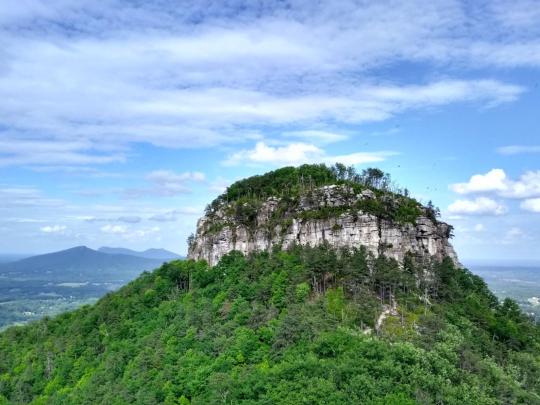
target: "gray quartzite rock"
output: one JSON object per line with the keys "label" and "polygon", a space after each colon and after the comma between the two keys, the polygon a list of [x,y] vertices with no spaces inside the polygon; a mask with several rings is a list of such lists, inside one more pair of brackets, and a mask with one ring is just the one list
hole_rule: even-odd
{"label": "gray quartzite rock", "polygon": [[[350,210],[336,217],[325,219],[301,219],[301,212],[312,210],[322,207],[350,207],[358,200],[374,198],[374,193],[367,189],[356,196],[350,188],[343,186],[326,186],[321,187],[302,197],[293,212],[287,212],[285,219],[289,219],[285,227],[278,223],[273,229],[269,229],[268,225],[273,213],[279,207],[279,198],[272,197],[265,201],[257,211],[256,226],[252,231],[226,214],[224,207],[214,212],[211,218],[204,216],[198,220],[195,238],[189,249],[188,259],[204,259],[213,267],[221,257],[234,250],[247,254],[257,251],[270,251],[274,245],[280,245],[285,249],[295,243],[314,246],[326,242],[335,247],[356,247],[363,246],[376,257],[382,251],[386,257],[393,258],[402,263],[406,254],[411,253],[418,257],[429,257],[441,260],[448,255],[456,265],[461,266],[454,250],[447,237],[449,225],[442,222],[435,223],[426,216],[420,216],[415,224],[399,224],[379,219],[371,214]],[[207,232],[212,223],[226,224],[217,232]]]}

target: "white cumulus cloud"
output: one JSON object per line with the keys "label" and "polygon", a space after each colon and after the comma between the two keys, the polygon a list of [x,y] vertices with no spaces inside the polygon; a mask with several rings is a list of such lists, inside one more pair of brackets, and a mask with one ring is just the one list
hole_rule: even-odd
{"label": "white cumulus cloud", "polygon": [[64,234],[67,228],[65,225],[49,225],[47,226],[41,227],[40,230],[45,233],[58,234]]}
{"label": "white cumulus cloud", "polygon": [[512,155],[530,153],[540,153],[540,145],[508,145],[510,146],[499,147],[497,150],[498,153],[505,155]]}
{"label": "white cumulus cloud", "polygon": [[518,179],[514,181],[510,181],[508,185],[508,189],[501,192],[500,195],[505,197],[512,198],[516,198],[520,199],[533,197],[540,196],[540,170],[536,171],[528,171],[521,175]]}
{"label": "white cumulus cloud", "polygon": [[464,183],[458,183],[450,185],[450,189],[457,193],[462,194],[476,193],[481,192],[502,191],[506,190],[508,186],[507,184],[508,180],[505,172],[501,169],[494,169],[485,174],[477,174],[472,176],[468,182]]}
{"label": "white cumulus cloud", "polygon": [[540,198],[536,198],[532,199],[527,199],[521,202],[520,207],[525,210],[531,212],[540,213]]}
{"label": "white cumulus cloud", "polygon": [[263,142],[258,142],[253,149],[239,151],[231,155],[224,163],[229,165],[249,163],[270,164],[301,164],[320,159],[324,155],[324,151],[312,144],[300,143],[293,143],[286,146],[270,146]]}
{"label": "white cumulus cloud", "polygon": [[459,194],[488,193],[492,193],[502,197],[520,199],[540,196],[540,170],[536,171],[528,171],[522,174],[518,179],[514,180],[508,177],[504,170],[500,169],[493,169],[485,174],[477,174],[472,176],[467,183],[457,183],[450,185],[450,189]]}
{"label": "white cumulus cloud", "polygon": [[112,234],[124,234],[128,232],[128,227],[124,225],[118,225],[108,224],[101,227],[100,230],[105,233]]}
{"label": "white cumulus cloud", "polygon": [[448,211],[452,214],[463,215],[503,215],[508,211],[506,206],[492,199],[485,197],[479,197],[472,200],[457,200],[448,207]]}
{"label": "white cumulus cloud", "polygon": [[389,157],[398,153],[390,151],[366,152],[359,152],[342,155],[329,155],[322,149],[312,144],[304,143],[293,143],[283,146],[273,146],[269,145],[264,142],[258,142],[253,149],[242,150],[234,153],[223,163],[227,165],[250,164],[283,165],[297,165],[305,163],[315,163],[317,162],[331,164],[338,162],[349,165],[380,162],[385,160]]}

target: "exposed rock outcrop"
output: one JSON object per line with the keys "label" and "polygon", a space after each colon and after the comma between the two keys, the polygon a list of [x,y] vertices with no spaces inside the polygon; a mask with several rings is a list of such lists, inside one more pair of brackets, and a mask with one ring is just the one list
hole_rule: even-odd
{"label": "exposed rock outcrop", "polygon": [[[440,260],[448,256],[459,266],[457,255],[449,241],[450,227],[445,223],[430,218],[423,211],[414,223],[398,223],[383,219],[357,208],[359,201],[376,199],[373,192],[367,189],[356,195],[352,189],[345,186],[325,186],[316,189],[300,197],[296,203],[289,206],[282,203],[281,199],[274,197],[269,198],[254,209],[253,216],[248,223],[238,217],[238,208],[226,203],[199,219],[195,236],[190,244],[188,257],[194,259],[204,259],[211,265],[215,265],[222,256],[234,250],[247,254],[256,251],[270,251],[276,244],[285,249],[296,243],[303,245],[315,246],[326,242],[335,247],[356,247],[363,246],[375,256],[383,254],[402,263],[406,255],[410,253],[417,257],[431,257]],[[322,211],[328,213],[324,216],[310,215]]]}

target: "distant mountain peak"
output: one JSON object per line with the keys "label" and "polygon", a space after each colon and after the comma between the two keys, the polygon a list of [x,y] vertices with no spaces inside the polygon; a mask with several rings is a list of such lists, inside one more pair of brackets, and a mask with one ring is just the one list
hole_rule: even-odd
{"label": "distant mountain peak", "polygon": [[160,248],[150,248],[146,250],[142,251],[138,251],[126,248],[118,247],[109,247],[105,246],[99,248],[98,251],[103,253],[112,254],[121,254],[152,259],[167,260],[181,259],[181,256],[173,252]]}
{"label": "distant mountain peak", "polygon": [[65,251],[95,251],[95,250],[88,247],[84,245],[80,245],[72,248],[65,249]]}
{"label": "distant mountain peak", "polygon": [[86,246],[76,246],[65,250],[33,256],[9,263],[0,264],[0,274],[6,274],[24,276],[25,278],[40,279],[44,277],[48,279],[77,280],[86,281],[95,279],[98,275],[100,280],[127,280],[137,276],[141,271],[154,269],[171,258],[153,257],[122,253],[109,253],[92,249]]}

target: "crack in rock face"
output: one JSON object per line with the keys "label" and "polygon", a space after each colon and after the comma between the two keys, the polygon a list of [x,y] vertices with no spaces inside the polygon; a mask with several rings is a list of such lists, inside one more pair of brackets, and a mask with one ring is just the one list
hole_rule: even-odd
{"label": "crack in rock face", "polygon": [[[283,212],[279,211],[280,207],[280,198],[270,197],[257,207],[250,225],[240,220],[233,212],[232,203],[226,204],[199,219],[195,236],[189,247],[188,259],[205,260],[212,266],[218,263],[221,257],[233,251],[239,251],[246,255],[259,251],[271,251],[274,245],[286,249],[295,244],[315,246],[325,243],[337,248],[363,246],[375,257],[382,254],[402,264],[407,253],[419,258],[433,258],[439,261],[449,256],[457,266],[461,267],[457,255],[449,241],[449,225],[443,222],[431,220],[425,212],[416,219],[415,223],[398,223],[383,219],[364,211],[352,208],[357,201],[374,198],[373,191],[366,190],[356,195],[347,186],[324,186],[315,190],[309,195],[301,196],[298,202]],[[323,208],[333,209],[336,214],[323,218],[312,218],[304,214]]]}

